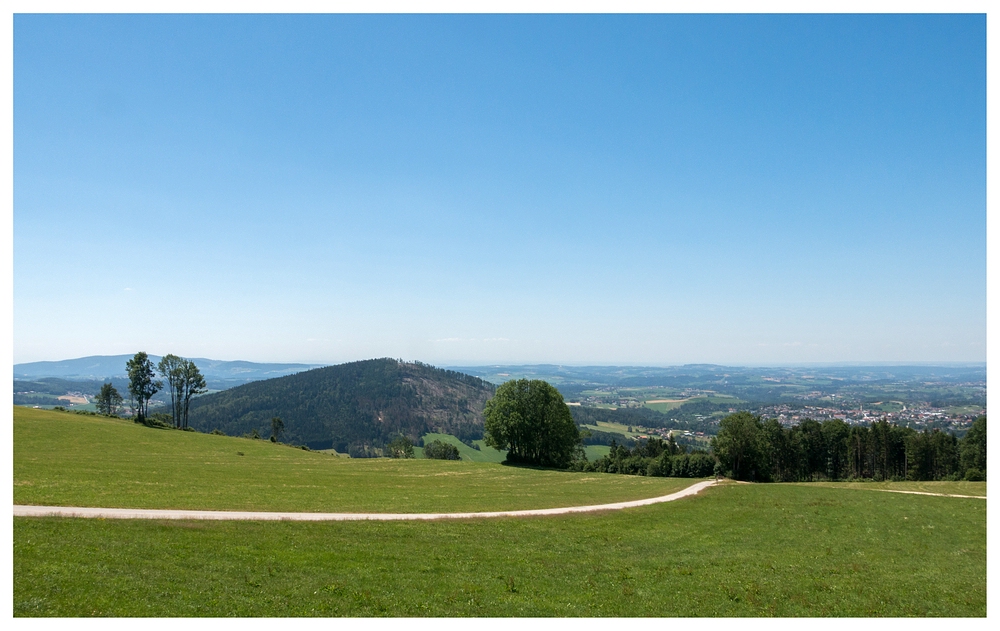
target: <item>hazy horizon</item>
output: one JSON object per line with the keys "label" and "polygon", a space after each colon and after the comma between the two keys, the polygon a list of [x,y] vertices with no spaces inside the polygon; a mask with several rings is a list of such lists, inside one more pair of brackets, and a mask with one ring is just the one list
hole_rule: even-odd
{"label": "hazy horizon", "polygon": [[[648,364],[543,361],[535,362],[477,362],[443,361],[432,365],[444,368],[506,366],[542,366],[591,367],[637,367],[662,368],[707,365],[714,365],[726,367],[759,368],[858,367],[918,366],[937,367],[986,366],[987,362],[963,361],[946,361],[906,362],[893,361],[871,362],[813,362],[745,364],[735,363],[698,362]],[[243,358],[234,359],[211,357],[201,358],[224,362],[237,362],[244,361],[254,363],[273,364],[331,365],[384,358],[382,357],[364,357],[333,362],[319,361],[273,360],[250,360]],[[53,363],[100,357],[116,357],[130,354],[101,354],[57,359],[46,359],[15,363],[14,365],[29,364],[46,362]],[[419,358],[393,357],[408,362],[419,361],[427,363]],[[147,352],[151,356],[162,357],[165,353]]]}
{"label": "hazy horizon", "polygon": [[375,357],[401,357],[450,366],[538,364],[668,366],[696,363],[742,366],[986,363],[986,15],[16,15],[14,19],[13,362],[146,352],[264,362],[335,363]]}

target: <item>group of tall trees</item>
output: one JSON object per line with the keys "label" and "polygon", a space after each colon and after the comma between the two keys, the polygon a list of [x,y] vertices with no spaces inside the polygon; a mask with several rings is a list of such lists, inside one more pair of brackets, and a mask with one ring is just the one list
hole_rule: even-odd
{"label": "group of tall trees", "polygon": [[792,427],[784,427],[775,419],[764,420],[747,412],[738,412],[723,419],[711,446],[724,473],[736,479],[754,481],[805,481],[817,479],[933,480],[952,479],[985,479],[986,417],[980,417],[961,441],[952,434],[935,429],[920,432],[881,420],[867,426],[851,425],[837,419],[820,422],[807,419]]}
{"label": "group of tall trees", "polygon": [[130,406],[137,421],[144,421],[148,414],[149,400],[162,388],[162,382],[155,379],[154,365],[145,352],[138,352],[134,357],[126,362],[129,384]]}
{"label": "group of tall trees", "polygon": [[172,415],[175,427],[187,428],[191,400],[193,396],[203,393],[207,390],[206,381],[195,364],[191,361],[172,354],[168,354],[162,357],[157,367],[158,373],[166,379],[171,401]]}
{"label": "group of tall trees", "polygon": [[[153,396],[163,388],[163,381],[157,379],[157,374],[166,379],[171,399],[171,415],[175,427],[182,428],[188,427],[188,417],[191,399],[196,395],[205,392],[207,388],[206,382],[196,365],[192,361],[170,354],[163,357],[156,367],[145,352],[138,352],[134,357],[126,362],[129,383],[128,387],[129,403],[133,416],[137,422],[144,422],[149,416],[149,403]],[[111,383],[105,383],[94,401],[100,413],[111,415],[116,415],[123,405],[123,398]]]}
{"label": "group of tall trees", "polygon": [[123,398],[114,386],[110,383],[104,383],[94,400],[98,412],[110,416],[117,415],[121,408],[123,403]]}

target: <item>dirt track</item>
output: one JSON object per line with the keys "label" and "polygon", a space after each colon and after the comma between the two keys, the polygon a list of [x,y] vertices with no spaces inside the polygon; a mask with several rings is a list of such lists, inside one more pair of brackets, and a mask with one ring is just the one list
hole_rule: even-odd
{"label": "dirt track", "polygon": [[917,491],[886,489],[869,489],[875,491],[897,493],[922,495],[944,497],[968,498],[979,499],[987,499],[986,496],[965,495],[936,493]]}
{"label": "dirt track", "polygon": [[516,517],[543,516],[625,509],[672,501],[696,494],[705,488],[715,484],[714,479],[697,483],[673,494],[647,499],[600,505],[509,511],[450,513],[337,513],[262,512],[143,509],[37,506],[14,505],[14,517],[35,517],[50,516],[119,519],[223,520],[351,521],[371,520],[380,521],[459,519],[499,517]]}

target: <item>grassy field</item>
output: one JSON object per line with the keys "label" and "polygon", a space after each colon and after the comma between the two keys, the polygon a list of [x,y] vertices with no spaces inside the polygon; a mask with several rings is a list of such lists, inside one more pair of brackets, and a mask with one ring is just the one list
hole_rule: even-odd
{"label": "grassy field", "polygon": [[867,490],[889,490],[912,491],[958,495],[981,496],[986,497],[986,482],[954,481],[915,481],[893,482],[862,481],[860,482],[811,482],[802,484],[809,486],[824,486],[836,488],[845,488]]}
{"label": "grassy field", "polygon": [[20,504],[122,507],[337,512],[418,512],[512,510],[613,502],[665,495],[691,484],[693,480],[543,471],[485,463],[430,460],[350,459],[301,450],[264,441],[149,428],[127,421],[16,407],[14,411],[14,502]]}
{"label": "grassy field", "polygon": [[586,445],[584,448],[588,460],[592,462],[602,457],[607,456],[610,452],[610,446],[604,445]]}
{"label": "grassy field", "polygon": [[[506,457],[506,452],[502,452],[487,446],[480,441],[472,441],[479,446],[479,450],[474,449],[463,443],[456,437],[451,435],[434,433],[428,433],[423,438],[425,444],[437,440],[454,445],[458,450],[462,460],[472,462],[482,462],[499,463],[504,461]],[[414,449],[416,457],[423,458],[423,449],[418,447]]]}
{"label": "grassy field", "polygon": [[585,425],[580,425],[580,428],[594,430],[611,433],[619,433],[626,437],[633,438],[643,434],[643,432],[635,431],[628,431],[629,426],[622,424],[612,422],[598,421],[596,425],[589,424]]}
{"label": "grassy field", "polygon": [[485,461],[492,462],[503,462],[506,457],[506,451],[499,451],[485,444],[484,440],[480,439],[472,442],[480,447],[479,454],[481,458],[485,456],[490,459]]}
{"label": "grassy field", "polygon": [[[425,522],[222,522],[15,518],[13,544],[13,614],[24,616],[984,616],[986,612],[986,502],[982,500],[867,492],[863,488],[892,488],[977,494],[983,483],[816,483],[808,484],[725,484],[681,501],[622,511],[540,518]],[[21,408],[14,411],[14,501],[20,503],[168,508],[352,511],[494,510],[616,501],[665,494],[695,481],[518,469],[492,463],[338,458],[259,441],[146,428],[129,422]]]}
{"label": "grassy field", "polygon": [[741,402],[738,398],[722,395],[711,395],[707,396],[700,396],[688,398],[683,400],[657,403],[648,401],[644,402],[644,406],[660,412],[666,412],[688,403],[704,402],[717,403],[729,403],[736,404]]}
{"label": "grassy field", "polygon": [[21,616],[986,616],[986,501],[864,492],[819,485],[725,485],[677,502],[612,513],[545,518],[413,523],[165,522],[37,518],[14,518],[13,614]]}
{"label": "grassy field", "polygon": [[970,405],[968,406],[953,406],[946,409],[946,413],[950,415],[955,414],[960,414],[958,415],[985,413],[984,408],[980,406]]}
{"label": "grassy field", "polygon": [[643,404],[644,406],[659,412],[666,412],[681,406],[689,400],[687,399],[681,399],[683,400],[661,401],[645,401]]}
{"label": "grassy field", "polygon": [[900,401],[884,401],[871,404],[866,404],[864,409],[871,409],[881,411],[881,412],[892,413],[898,412],[902,410],[904,406]]}

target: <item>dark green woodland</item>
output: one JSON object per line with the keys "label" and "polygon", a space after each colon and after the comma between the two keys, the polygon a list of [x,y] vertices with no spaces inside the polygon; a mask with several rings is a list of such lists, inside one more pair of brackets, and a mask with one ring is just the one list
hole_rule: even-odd
{"label": "dark green woodland", "polygon": [[483,436],[483,407],[496,388],[482,379],[453,371],[440,369],[418,362],[408,363],[392,359],[374,359],[315,369],[279,378],[255,382],[191,400],[190,426],[205,433],[215,430],[237,436],[256,432],[262,436],[271,434],[271,418],[280,417],[284,424],[282,442],[307,445],[314,449],[332,449],[358,457],[383,455],[384,446],[401,434],[415,443],[427,432],[450,434],[469,441]]}

